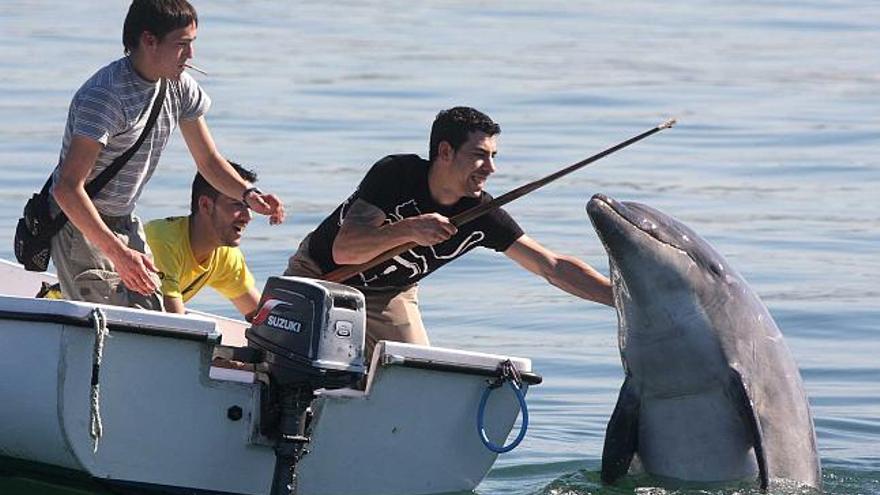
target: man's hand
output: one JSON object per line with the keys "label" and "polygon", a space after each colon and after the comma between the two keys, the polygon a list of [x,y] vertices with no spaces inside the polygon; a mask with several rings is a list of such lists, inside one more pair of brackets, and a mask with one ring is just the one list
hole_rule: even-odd
{"label": "man's hand", "polygon": [[281,200],[273,194],[263,194],[251,193],[245,199],[247,204],[254,212],[269,216],[270,225],[276,225],[282,223],[285,217],[285,213],[284,206]]}
{"label": "man's hand", "polygon": [[165,311],[169,313],[184,314],[186,313],[186,309],[184,304],[182,298],[178,297],[168,297],[167,295],[163,297]]}
{"label": "man's hand", "polygon": [[153,263],[149,256],[124,246],[119,246],[119,249],[114,249],[108,252],[108,256],[112,262],[124,285],[129,289],[143,295],[148,295],[158,291],[158,286],[156,282],[158,270]]}
{"label": "man's hand", "polygon": [[354,265],[364,263],[389,250],[411,243],[428,246],[445,241],[456,233],[457,229],[446,216],[435,213],[425,214],[406,218],[393,223],[388,222],[385,213],[377,207],[359,198],[354,201],[350,206],[332,246],[333,260],[340,265]]}
{"label": "man's hand", "polygon": [[413,217],[409,217],[403,220],[410,230],[409,235],[412,241],[422,246],[431,246],[443,242],[456,234],[457,228],[450,221],[448,217],[435,213],[430,213]]}

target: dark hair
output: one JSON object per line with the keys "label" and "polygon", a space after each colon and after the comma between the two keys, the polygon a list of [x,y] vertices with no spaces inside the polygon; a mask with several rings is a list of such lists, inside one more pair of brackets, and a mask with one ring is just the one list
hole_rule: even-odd
{"label": "dark hair", "polygon": [[129,54],[138,48],[141,35],[144,31],[150,32],[160,40],[169,33],[177,29],[184,28],[194,23],[198,26],[198,18],[194,7],[186,0],[133,0],[126,16],[123,31],[123,44],[125,48],[125,53]]}
{"label": "dark hair", "polygon": [[[199,173],[197,172],[192,184],[191,209],[192,214],[198,213],[198,201],[201,196],[206,196],[214,200],[220,195],[219,191],[209,184],[207,180]],[[246,169],[237,163],[230,161],[229,163],[239,175],[243,179],[253,184],[257,179],[257,175],[254,171]]]}
{"label": "dark hair", "polygon": [[434,161],[439,151],[439,144],[444,141],[448,142],[454,150],[458,150],[460,146],[466,142],[471,132],[480,131],[492,136],[499,134],[501,130],[500,126],[484,113],[470,107],[459,106],[439,112],[434,121],[432,126],[429,145],[429,161]]}

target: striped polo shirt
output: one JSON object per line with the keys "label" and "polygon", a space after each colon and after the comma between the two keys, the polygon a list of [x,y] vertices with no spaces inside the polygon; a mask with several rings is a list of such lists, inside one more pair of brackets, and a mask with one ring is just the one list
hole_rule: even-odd
{"label": "striped polo shirt", "polygon": [[[70,105],[59,161],[63,161],[73,136],[83,136],[100,142],[103,146],[96,163],[86,182],[91,181],[137,141],[146,124],[160,84],[148,81],[139,76],[127,56],[111,63],[94,74],[75,94]],[[138,150],[116,175],[92,200],[100,214],[110,216],[124,216],[133,212],[136,202],[153,173],[172,132],[180,120],[196,119],[206,113],[210,105],[210,99],[192,77],[184,72],[178,80],[169,80],[163,107],[153,128]],[[60,166],[53,172],[53,182],[57,183]]]}

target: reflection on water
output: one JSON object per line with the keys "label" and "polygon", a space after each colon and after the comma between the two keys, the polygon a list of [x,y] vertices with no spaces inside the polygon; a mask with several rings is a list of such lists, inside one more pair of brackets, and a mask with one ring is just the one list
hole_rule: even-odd
{"label": "reflection on water", "polygon": [[[511,204],[509,210],[531,236],[559,252],[574,254],[607,271],[607,263],[583,209],[595,192],[649,204],[678,217],[707,239],[741,272],[770,308],[800,364],[813,404],[829,493],[878,493],[880,462],[878,308],[880,221],[878,213],[880,108],[875,92],[880,81],[878,5],[873,1],[813,2],[629,2],[624,5],[562,2],[373,2],[293,3],[250,0],[246,2],[199,2],[201,22],[195,62],[211,76],[195,75],[215,101],[207,120],[221,149],[227,156],[259,169],[262,185],[286,199],[292,214],[287,224],[272,229],[257,219],[249,228],[243,248],[259,280],[280,272],[301,238],[351,192],[368,166],[389,152],[426,152],[428,127],[437,110],[461,103],[482,108],[502,124],[498,173],[489,183],[496,195],[570,164],[676,115],[681,122],[675,127]],[[672,493],[600,486],[596,476],[605,426],[622,379],[613,311],[573,299],[516,268],[503,256],[474,252],[423,282],[424,317],[435,344],[531,357],[546,382],[531,392],[532,424],[524,445],[500,459],[479,493]],[[56,160],[70,96],[89,75],[121,53],[120,32],[126,4],[14,0],[0,4],[0,163],[5,174],[0,191],[0,229],[7,233],[0,255],[10,259],[12,228],[28,193],[40,184]],[[144,218],[184,213],[193,167],[180,137],[175,138],[138,209]],[[208,292],[195,299],[199,308],[234,315],[234,308]]]}

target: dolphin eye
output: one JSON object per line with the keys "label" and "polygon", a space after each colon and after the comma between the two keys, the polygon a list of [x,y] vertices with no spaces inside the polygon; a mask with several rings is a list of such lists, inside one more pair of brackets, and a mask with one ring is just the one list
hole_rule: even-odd
{"label": "dolphin eye", "polygon": [[714,262],[716,263],[710,263],[709,268],[716,276],[721,277],[724,271],[723,267],[720,263]]}

